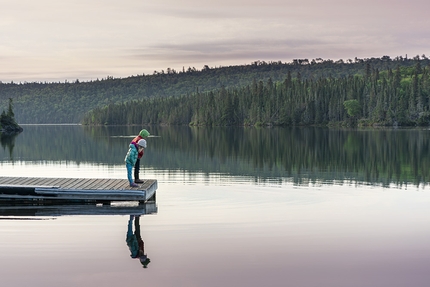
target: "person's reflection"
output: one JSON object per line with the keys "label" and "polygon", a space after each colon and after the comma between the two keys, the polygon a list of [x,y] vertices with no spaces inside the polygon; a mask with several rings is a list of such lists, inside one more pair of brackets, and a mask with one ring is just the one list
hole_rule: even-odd
{"label": "person's reflection", "polygon": [[[128,222],[128,228],[126,238],[127,245],[131,253],[130,255],[132,258],[139,259],[141,264],[143,265],[143,268],[147,268],[147,266],[150,262],[150,260],[147,256],[144,251],[144,243],[141,237],[140,230],[140,216],[136,216],[130,215],[130,218]],[[135,230],[133,234],[133,219],[134,221]]]}

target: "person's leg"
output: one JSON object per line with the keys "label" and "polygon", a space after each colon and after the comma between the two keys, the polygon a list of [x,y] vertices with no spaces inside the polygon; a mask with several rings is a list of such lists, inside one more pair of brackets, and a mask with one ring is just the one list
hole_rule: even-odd
{"label": "person's leg", "polygon": [[134,217],[135,221],[134,223],[135,227],[135,234],[139,241],[140,238],[141,240],[140,229],[140,216],[136,216]]}
{"label": "person's leg", "polygon": [[132,165],[128,164],[126,164],[127,172],[127,177],[130,185],[134,184],[133,183],[132,174]]}
{"label": "person's leg", "polygon": [[132,230],[133,225],[133,221],[134,217],[130,215],[130,217],[128,223],[127,234],[127,238],[132,237],[133,235],[133,228]]}
{"label": "person's leg", "polygon": [[138,158],[135,164],[134,169],[134,176],[135,180],[139,179],[140,163],[140,159]]}
{"label": "person's leg", "polygon": [[134,180],[135,178],[134,182],[139,183],[143,183],[142,179],[141,181],[139,177],[140,167],[140,159],[138,158],[134,167]]}

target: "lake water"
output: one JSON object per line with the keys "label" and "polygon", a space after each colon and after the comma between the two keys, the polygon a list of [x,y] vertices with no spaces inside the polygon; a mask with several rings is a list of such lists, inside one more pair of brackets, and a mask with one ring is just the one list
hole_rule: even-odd
{"label": "lake water", "polygon": [[[366,130],[334,130],[314,128],[293,128],[289,129],[149,127],[151,134],[141,167],[141,177],[157,179],[156,211],[139,217],[139,225],[145,253],[150,262],[144,268],[139,259],[132,258],[126,240],[130,219],[133,233],[136,218],[126,213],[110,215],[71,215],[61,210],[51,214],[40,211],[23,213],[0,210],[0,278],[1,286],[183,286],[292,286],[297,287],[394,286],[428,286],[430,277],[430,193],[428,184],[430,173],[430,131],[426,129]],[[14,138],[2,138],[0,152],[0,176],[39,177],[127,178],[123,161],[129,142],[139,131],[139,127],[29,126],[23,126],[24,132]]]}

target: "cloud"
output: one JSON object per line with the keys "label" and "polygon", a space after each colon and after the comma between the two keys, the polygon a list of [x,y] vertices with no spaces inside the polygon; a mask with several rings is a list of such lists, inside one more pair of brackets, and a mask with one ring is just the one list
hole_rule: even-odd
{"label": "cloud", "polygon": [[290,61],[296,58],[319,58],[341,59],[404,55],[429,54],[430,41],[429,18],[430,2],[419,0],[402,1],[366,0],[359,1],[345,0],[305,0],[301,1],[281,0],[220,0],[216,1],[186,0],[181,1],[163,0],[152,2],[133,0],[116,1],[110,0],[75,0],[70,2],[18,0],[3,3],[0,15],[0,81],[56,80],[95,79],[107,76],[124,77],[135,74],[150,73],[171,67],[177,69],[190,66],[194,67],[246,64],[257,60],[272,61]]}

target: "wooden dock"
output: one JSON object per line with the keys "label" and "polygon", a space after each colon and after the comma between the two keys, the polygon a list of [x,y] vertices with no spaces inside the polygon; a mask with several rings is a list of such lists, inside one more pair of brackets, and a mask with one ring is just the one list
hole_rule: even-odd
{"label": "wooden dock", "polygon": [[39,202],[66,203],[99,203],[108,204],[114,201],[137,201],[143,203],[155,197],[157,186],[157,180],[151,179],[145,180],[143,184],[139,184],[139,187],[133,188],[129,186],[128,180],[124,179],[99,179],[77,178],[40,178],[18,177],[0,177],[0,202],[21,202],[31,204]]}

